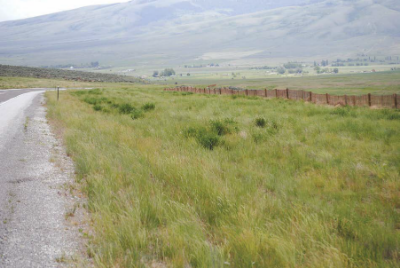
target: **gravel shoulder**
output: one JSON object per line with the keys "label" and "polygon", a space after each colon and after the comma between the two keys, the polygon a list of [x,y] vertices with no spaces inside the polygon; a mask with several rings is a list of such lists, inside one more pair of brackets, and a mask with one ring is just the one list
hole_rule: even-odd
{"label": "gravel shoulder", "polygon": [[21,95],[0,104],[0,178],[0,267],[50,267],[91,266],[89,262],[85,260],[85,230],[88,223],[88,218],[84,208],[85,204],[85,199],[77,193],[74,181],[74,167],[72,161],[67,157],[62,145],[52,132],[46,118],[45,100],[41,90]]}

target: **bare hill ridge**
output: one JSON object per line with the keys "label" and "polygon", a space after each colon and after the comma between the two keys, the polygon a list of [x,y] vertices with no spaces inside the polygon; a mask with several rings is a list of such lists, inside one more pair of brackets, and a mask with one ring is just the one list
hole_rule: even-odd
{"label": "bare hill ridge", "polygon": [[268,1],[254,0],[245,1],[223,0],[137,0],[126,3],[87,7],[28,19],[0,23],[0,63],[10,64],[43,65],[90,62],[95,60],[105,64],[121,66],[128,65],[171,65],[192,62],[196,60],[245,60],[289,57],[294,58],[324,56],[336,57],[362,53],[384,53],[398,54],[400,50],[400,3],[395,0],[349,0],[345,1],[303,0]]}

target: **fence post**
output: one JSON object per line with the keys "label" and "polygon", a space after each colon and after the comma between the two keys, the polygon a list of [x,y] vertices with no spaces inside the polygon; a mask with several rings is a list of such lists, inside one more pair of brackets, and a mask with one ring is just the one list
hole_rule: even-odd
{"label": "fence post", "polygon": [[394,107],[396,110],[398,105],[397,100],[397,94],[393,94],[394,102]]}
{"label": "fence post", "polygon": [[371,95],[369,92],[368,97],[368,104],[370,108],[371,106]]}
{"label": "fence post", "polygon": [[329,95],[330,94],[326,93],[326,101],[328,105],[330,104],[329,99]]}
{"label": "fence post", "polygon": [[57,87],[57,101],[59,101],[59,91],[60,87]]}
{"label": "fence post", "polygon": [[267,97],[267,89],[264,89],[264,96]]}
{"label": "fence post", "polygon": [[277,93],[277,89],[275,89],[275,97],[278,98]]}
{"label": "fence post", "polygon": [[245,90],[245,95],[248,96],[248,89]]}
{"label": "fence post", "polygon": [[289,89],[287,87],[286,92],[286,96],[288,100],[289,98]]}

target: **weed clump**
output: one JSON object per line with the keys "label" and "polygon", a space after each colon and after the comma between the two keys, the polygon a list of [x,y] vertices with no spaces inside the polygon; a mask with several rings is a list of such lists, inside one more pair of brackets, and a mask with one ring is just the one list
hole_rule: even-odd
{"label": "weed clump", "polygon": [[84,102],[89,103],[87,104],[95,105],[99,102],[97,98],[90,97],[86,97],[84,100]]}
{"label": "weed clump", "polygon": [[184,131],[184,134],[186,138],[195,138],[197,135],[198,131],[199,130],[193,127],[189,127],[188,129]]}
{"label": "weed clump", "polygon": [[197,138],[197,142],[205,148],[210,150],[214,150],[215,147],[220,143],[220,139],[219,136],[213,133],[207,132],[199,132]]}
{"label": "weed clump", "polygon": [[219,136],[223,136],[231,133],[231,130],[227,122],[225,121],[218,120],[214,120],[210,122],[212,132],[213,132]]}
{"label": "weed clump", "polygon": [[230,134],[235,130],[239,130],[235,125],[234,129],[232,126],[237,123],[232,119],[227,119],[223,120],[212,120],[207,127],[190,127],[184,132],[185,138],[195,138],[198,143],[205,148],[213,151],[215,147],[223,143],[221,141],[221,137]]}
{"label": "weed clump", "polygon": [[131,118],[134,120],[144,117],[144,114],[142,110],[138,109],[133,109],[133,111],[131,113]]}
{"label": "weed clump", "polygon": [[102,93],[100,89],[92,89],[94,90],[90,90],[89,89],[88,94],[95,95],[102,95]]}
{"label": "weed clump", "polygon": [[103,107],[99,104],[95,104],[93,107],[94,110],[97,111],[102,111]]}
{"label": "weed clump", "polygon": [[335,109],[330,113],[333,115],[335,115],[343,117],[356,117],[356,115],[354,111],[350,108],[346,107],[341,107],[336,109]]}
{"label": "weed clump", "polygon": [[199,144],[205,148],[210,150],[214,150],[214,148],[220,144],[220,136],[218,135],[214,132],[207,128],[203,127],[199,127],[197,128],[193,127],[189,127],[184,133],[187,139],[188,138],[195,138],[198,144]]}
{"label": "weed clump", "polygon": [[254,132],[252,135],[254,142],[259,143],[264,141],[268,139],[269,136],[277,134],[279,131],[279,127],[278,123],[274,120],[270,120],[263,118],[256,118],[255,122],[256,128],[257,126],[260,130]]}
{"label": "weed clump", "polygon": [[126,103],[124,104],[122,104],[118,106],[119,113],[122,114],[128,114],[132,113],[135,109],[135,107],[130,104]]}
{"label": "weed clump", "polygon": [[146,111],[150,111],[155,109],[155,104],[153,103],[147,103],[142,106],[142,110]]}
{"label": "weed clump", "polygon": [[87,94],[87,91],[81,90],[77,91],[75,91],[70,94],[80,97],[78,96],[81,96]]}
{"label": "weed clump", "polygon": [[182,92],[181,94],[182,96],[186,96],[193,95],[193,92]]}
{"label": "weed clump", "polygon": [[257,127],[264,128],[267,124],[267,120],[264,118],[256,118],[255,123]]}
{"label": "weed clump", "polygon": [[400,111],[398,110],[393,110],[385,109],[381,111],[380,112],[378,116],[380,118],[388,120],[400,120]]}

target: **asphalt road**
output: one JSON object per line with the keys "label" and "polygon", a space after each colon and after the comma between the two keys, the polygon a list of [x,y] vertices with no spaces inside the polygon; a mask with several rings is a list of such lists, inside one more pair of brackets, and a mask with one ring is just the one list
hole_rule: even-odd
{"label": "asphalt road", "polygon": [[40,88],[36,88],[34,89],[16,89],[0,90],[0,104],[3,102],[8,101],[8,100],[16,97],[22,94],[30,92],[42,92],[49,89]]}
{"label": "asphalt road", "polygon": [[62,147],[51,131],[46,119],[46,110],[43,105],[44,101],[43,93],[45,89],[23,90],[0,90],[0,267],[59,267],[71,265],[66,261],[75,254],[79,246],[77,231],[68,224],[66,217],[74,201],[65,194],[67,185],[71,182],[73,171],[73,165],[69,158],[64,155]]}

